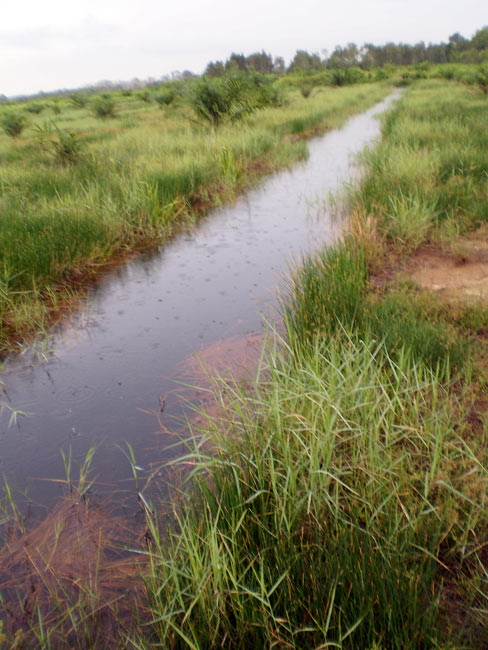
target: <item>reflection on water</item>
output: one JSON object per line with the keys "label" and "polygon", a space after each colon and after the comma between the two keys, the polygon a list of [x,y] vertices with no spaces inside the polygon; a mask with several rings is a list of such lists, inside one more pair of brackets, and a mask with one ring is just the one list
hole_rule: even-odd
{"label": "reflection on water", "polygon": [[[343,128],[309,142],[310,159],[268,179],[261,187],[246,194],[231,206],[214,211],[189,234],[183,234],[157,252],[140,257],[108,273],[91,292],[85,310],[59,331],[37,356],[40,360],[24,357],[9,364],[2,374],[3,399],[14,412],[4,407],[0,420],[0,470],[13,485],[27,490],[35,501],[48,505],[60,494],[59,484],[41,479],[64,476],[60,449],[72,448],[74,458],[81,458],[93,443],[99,447],[94,464],[100,492],[122,493],[130,488],[130,466],[119,448],[127,440],[134,448],[139,465],[148,466],[178,453],[177,447],[165,452],[164,447],[174,443],[175,416],[182,415],[174,379],[183,360],[223,339],[240,338],[261,330],[263,314],[271,319],[276,309],[275,287],[288,269],[289,260],[333,240],[337,227],[328,213],[325,198],[351,176],[351,157],[378,135],[379,125],[375,117],[392,99],[350,120]],[[153,414],[160,409],[160,395],[165,396],[164,422],[167,432],[161,431]],[[14,417],[18,410],[29,414]]]}

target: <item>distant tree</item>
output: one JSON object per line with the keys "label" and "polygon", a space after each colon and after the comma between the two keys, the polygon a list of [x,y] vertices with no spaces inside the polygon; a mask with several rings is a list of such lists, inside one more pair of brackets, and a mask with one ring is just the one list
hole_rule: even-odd
{"label": "distant tree", "polygon": [[285,73],[286,69],[284,58],[279,56],[274,58],[273,65],[273,72],[276,74],[281,74]]}
{"label": "distant tree", "polygon": [[218,77],[222,76],[225,72],[225,67],[223,61],[217,61],[213,62],[209,62],[204,72],[204,75],[210,77]]}
{"label": "distant tree", "polygon": [[355,43],[350,43],[345,47],[336,46],[332,54],[327,61],[327,67],[332,68],[341,68],[359,65],[361,59],[359,50]]}
{"label": "distant tree", "polygon": [[484,50],[488,50],[488,26],[477,31],[471,40],[470,47],[474,48],[474,49],[479,51]]}
{"label": "distant tree", "polygon": [[459,33],[453,33],[449,38],[449,45],[454,49],[459,50],[466,49],[470,41]]}
{"label": "distant tree", "polygon": [[228,60],[226,61],[225,66],[225,70],[228,74],[233,75],[237,74],[240,72],[246,72],[249,70],[247,60],[245,56],[241,54],[232,53]]}
{"label": "distant tree", "polygon": [[297,50],[297,51],[293,59],[288,68],[288,72],[311,73],[320,71],[323,67],[323,63],[318,54],[310,54],[303,50]]}
{"label": "distant tree", "polygon": [[257,72],[264,74],[269,74],[273,73],[274,69],[273,59],[271,55],[266,53],[263,49],[263,51],[251,54],[247,57],[247,65],[248,69]]}

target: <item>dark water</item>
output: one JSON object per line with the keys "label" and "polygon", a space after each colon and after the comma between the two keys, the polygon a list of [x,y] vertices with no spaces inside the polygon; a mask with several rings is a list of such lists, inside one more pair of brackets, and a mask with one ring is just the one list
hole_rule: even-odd
{"label": "dark water", "polygon": [[[287,271],[290,259],[334,240],[335,227],[326,206],[328,193],[337,190],[351,176],[353,156],[379,135],[379,125],[375,117],[390,104],[393,97],[352,119],[341,129],[309,142],[309,160],[274,176],[230,206],[212,212],[191,234],[183,234],[154,254],[140,257],[106,275],[92,291],[85,308],[48,342],[7,365],[2,374],[4,407],[0,419],[0,471],[15,488],[26,490],[34,501],[47,506],[60,494],[60,484],[47,480],[65,476],[60,450],[72,448],[74,458],[81,459],[92,444],[99,446],[93,464],[99,493],[120,494],[131,489],[129,464],[119,448],[127,441],[133,446],[139,464],[147,469],[151,462],[167,460],[179,450],[164,451],[176,438],[160,431],[154,416],[147,412],[159,408],[159,394],[166,395],[165,423],[181,412],[181,401],[176,397],[174,380],[180,363],[201,347],[232,336],[243,336],[261,328],[263,314],[271,316],[276,309],[275,288]],[[12,408],[29,413],[12,419]]]}

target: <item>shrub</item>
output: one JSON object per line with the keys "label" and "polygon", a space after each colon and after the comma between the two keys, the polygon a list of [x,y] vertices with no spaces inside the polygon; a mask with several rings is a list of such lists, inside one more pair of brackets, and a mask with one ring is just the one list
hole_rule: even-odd
{"label": "shrub", "polygon": [[5,133],[14,139],[18,137],[26,126],[26,121],[25,116],[18,112],[10,111],[3,114],[0,119],[0,126],[4,129]]}
{"label": "shrub", "polygon": [[143,90],[139,93],[138,94],[139,99],[140,99],[146,103],[150,103],[152,100],[151,93],[149,92],[150,91],[146,89],[144,90]]}
{"label": "shrub", "polygon": [[476,73],[476,82],[483,92],[483,94],[488,94],[488,64],[484,64],[480,65]]}
{"label": "shrub", "polygon": [[27,111],[34,114],[39,114],[45,109],[45,105],[40,103],[32,103],[28,105],[27,104],[26,109]]}
{"label": "shrub", "polygon": [[78,162],[83,146],[83,142],[80,140],[78,135],[72,132],[60,129],[55,127],[57,137],[52,141],[52,145],[55,158],[58,162],[64,166]]}
{"label": "shrub", "polygon": [[58,115],[61,113],[61,107],[58,100],[54,100],[49,106],[53,113],[53,114]]}
{"label": "shrub", "polygon": [[70,100],[75,107],[81,108],[85,107],[88,103],[88,96],[86,93],[80,92],[79,93],[75,93],[70,95]]}
{"label": "shrub", "polygon": [[116,116],[116,104],[113,98],[109,95],[105,94],[97,97],[95,99],[92,106],[94,112],[97,117],[101,119],[105,119]]}
{"label": "shrub", "polygon": [[35,129],[38,141],[42,149],[53,155],[55,162],[64,166],[77,163],[83,148],[84,143],[80,140],[80,136],[72,132],[61,129],[51,122],[44,122],[44,124],[35,126]]}
{"label": "shrub", "polygon": [[313,90],[313,83],[306,79],[304,79],[299,82],[298,87],[301,93],[304,98],[308,98],[311,94]]}
{"label": "shrub", "polygon": [[177,95],[176,91],[171,88],[167,88],[169,89],[164,89],[154,97],[155,100],[161,107],[165,105],[168,106],[173,102]]}
{"label": "shrub", "polygon": [[265,84],[259,75],[239,75],[211,79],[205,78],[195,86],[191,104],[198,116],[209,122],[215,127],[219,126],[223,121],[239,121],[256,110],[264,107],[265,103],[272,98],[272,94],[268,96],[262,90]]}

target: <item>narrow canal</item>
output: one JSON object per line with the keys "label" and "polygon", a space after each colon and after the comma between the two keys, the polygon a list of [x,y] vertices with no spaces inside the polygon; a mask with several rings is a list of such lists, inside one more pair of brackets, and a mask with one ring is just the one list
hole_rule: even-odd
{"label": "narrow canal", "polygon": [[[93,469],[97,493],[123,496],[131,491],[129,463],[119,448],[130,442],[140,465],[147,469],[155,461],[163,462],[178,454],[174,436],[160,431],[153,412],[160,407],[160,394],[166,397],[164,420],[169,429],[175,417],[183,415],[181,401],[177,396],[175,379],[183,361],[199,350],[224,339],[243,337],[262,328],[263,315],[271,318],[277,307],[276,288],[294,258],[332,241],[338,230],[327,208],[327,196],[341,188],[354,172],[354,156],[380,135],[377,116],[393,102],[395,95],[351,120],[341,129],[310,141],[308,161],[266,179],[259,188],[249,192],[234,204],[211,212],[191,233],[182,234],[156,252],[138,258],[110,272],[91,291],[84,308],[33,353],[28,353],[6,365],[0,377],[3,407],[0,417],[0,471],[15,490],[28,493],[34,503],[49,506],[58,496],[63,485],[48,479],[64,478],[64,469],[60,450],[72,449],[73,458],[81,460],[92,445],[97,445]],[[13,410],[27,413],[13,416]]]}

